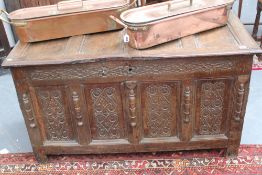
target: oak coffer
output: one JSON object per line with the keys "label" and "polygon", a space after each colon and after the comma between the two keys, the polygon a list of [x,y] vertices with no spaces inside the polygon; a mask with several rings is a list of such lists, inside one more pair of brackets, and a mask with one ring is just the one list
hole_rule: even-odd
{"label": "oak coffer", "polygon": [[77,36],[63,39],[34,43],[18,43],[2,65],[9,68],[10,66],[15,84],[20,105],[28,131],[34,152],[39,161],[46,161],[47,155],[58,154],[70,154],[148,152],[200,149],[223,148],[227,149],[227,155],[237,155],[239,146],[247,101],[253,56],[262,53],[260,49],[244,28],[238,19],[231,12],[227,26],[190,36],[144,50],[136,50],[123,43],[122,31]]}

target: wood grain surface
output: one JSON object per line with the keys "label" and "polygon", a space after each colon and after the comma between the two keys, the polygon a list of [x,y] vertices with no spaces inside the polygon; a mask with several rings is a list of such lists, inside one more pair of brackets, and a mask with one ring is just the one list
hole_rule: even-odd
{"label": "wood grain surface", "polygon": [[100,33],[99,34],[83,35],[67,38],[29,44],[30,43],[18,43],[11,53],[4,62],[2,66],[8,67],[13,66],[42,65],[76,63],[90,62],[106,60],[131,60],[140,59],[149,60],[162,58],[187,57],[197,57],[203,55],[226,55],[251,54],[262,53],[259,47],[249,34],[236,16],[231,12],[227,26],[204,32],[186,37],[148,49],[142,50],[138,50],[131,48],[123,42],[123,34],[121,31]]}

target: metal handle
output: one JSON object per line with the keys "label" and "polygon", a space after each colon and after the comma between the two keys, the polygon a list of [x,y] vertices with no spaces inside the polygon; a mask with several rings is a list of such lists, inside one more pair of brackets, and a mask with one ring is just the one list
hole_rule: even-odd
{"label": "metal handle", "polygon": [[116,11],[121,12],[122,12],[128,9],[128,8],[133,6],[138,0],[133,0],[133,2],[132,2],[126,6],[121,8]]}
{"label": "metal handle", "polygon": [[126,28],[127,28],[129,27],[125,24],[119,19],[112,15],[110,15],[110,18],[119,24]]}
{"label": "metal handle", "polygon": [[5,19],[2,15],[2,14],[6,15],[7,18],[9,15],[5,10],[1,9],[0,12],[0,16],[1,14],[0,18],[1,20],[9,24],[13,24],[13,23]]}
{"label": "metal handle", "polygon": [[[172,8],[172,4],[176,3],[185,2],[186,0],[177,1],[171,0],[170,1],[167,5],[168,5],[168,11],[169,11],[173,10],[170,8]],[[193,2],[193,0],[189,0],[189,6],[192,6]]]}
{"label": "metal handle", "polygon": [[[57,3],[57,8],[58,12],[60,9],[60,11],[62,10],[66,10],[78,8],[83,8],[83,0],[69,0],[65,1],[62,1]],[[67,7],[61,8],[64,6],[66,6],[67,4]],[[68,7],[68,5],[69,5],[71,6]]]}
{"label": "metal handle", "polygon": [[6,10],[0,9],[0,20],[2,20],[2,21],[11,25],[18,26],[24,26],[27,24],[24,22],[12,22],[8,20],[7,20],[2,16],[3,14],[8,18],[6,19],[10,19],[7,17],[9,16],[8,12],[4,11]]}
{"label": "metal handle", "polygon": [[110,18],[116,22],[121,25],[125,28],[127,29],[128,27],[128,29],[138,31],[136,30],[144,31],[148,30],[149,27],[146,25],[139,27],[137,27],[129,26],[125,24],[119,19],[112,15],[110,15]]}

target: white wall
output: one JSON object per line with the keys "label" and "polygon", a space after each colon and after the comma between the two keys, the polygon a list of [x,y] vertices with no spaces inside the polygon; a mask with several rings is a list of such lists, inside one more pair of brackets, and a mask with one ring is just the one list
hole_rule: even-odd
{"label": "white wall", "polygon": [[[12,48],[15,44],[14,38],[12,32],[10,25],[4,22],[3,22],[7,35],[9,42],[9,43]],[[3,0],[0,0],[0,8],[5,10],[5,5]]]}
{"label": "white wall", "polygon": [[[257,10],[256,11],[257,5],[258,0],[243,0],[242,9],[241,17],[240,18],[242,23],[254,23],[255,21],[256,14]],[[236,0],[233,7],[233,12],[234,10],[235,14],[238,14],[238,6],[239,0]],[[245,25],[246,28],[251,34],[253,30],[253,25]],[[259,27],[258,36],[261,36],[262,34],[262,28],[261,26]],[[261,17],[260,20],[262,17],[262,15]]]}

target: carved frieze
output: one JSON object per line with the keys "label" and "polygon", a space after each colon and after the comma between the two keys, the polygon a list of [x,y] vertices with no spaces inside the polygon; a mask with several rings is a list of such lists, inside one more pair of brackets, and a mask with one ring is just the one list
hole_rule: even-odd
{"label": "carved frieze", "polygon": [[94,136],[98,139],[116,139],[121,138],[121,134],[120,125],[119,115],[118,110],[122,106],[118,106],[117,99],[117,93],[115,88],[113,87],[107,87],[105,88],[97,88],[91,89],[91,93],[93,105],[93,110],[94,120],[96,128],[96,136]]}
{"label": "carved frieze", "polygon": [[171,136],[172,127],[174,123],[173,118],[172,107],[172,101],[171,99],[173,94],[172,93],[172,88],[168,85],[165,84],[161,85],[151,85],[146,88],[147,113],[148,119],[147,118],[148,124],[147,122],[148,128],[148,137],[164,137]]}
{"label": "carved frieze", "polygon": [[222,81],[218,81],[214,83],[210,82],[206,82],[202,84],[201,89],[201,101],[200,108],[201,106],[200,113],[200,128],[199,133],[202,135],[210,135],[219,134],[220,132],[221,125],[223,112],[224,96],[225,90],[225,83]]}
{"label": "carved frieze", "polygon": [[71,140],[72,138],[72,132],[68,122],[66,119],[65,113],[65,109],[63,103],[63,99],[61,90],[39,90],[38,93],[38,98],[40,99],[41,109],[44,117],[46,121],[45,123],[46,125],[47,139],[51,141],[64,141]]}
{"label": "carved frieze", "polygon": [[225,60],[221,61],[217,60],[211,60],[207,62],[191,62],[186,64],[183,62],[149,62],[146,64],[139,64],[132,66],[122,65],[108,66],[100,64],[93,64],[92,66],[89,64],[84,64],[71,66],[55,67],[48,69],[42,68],[44,69],[37,69],[29,71],[29,76],[31,80],[58,80],[79,79],[103,77],[105,78],[108,77],[131,76],[136,75],[148,75],[169,74],[174,73],[178,74],[187,73],[202,72],[209,73],[219,71],[230,71],[234,69],[234,62],[230,60]]}

